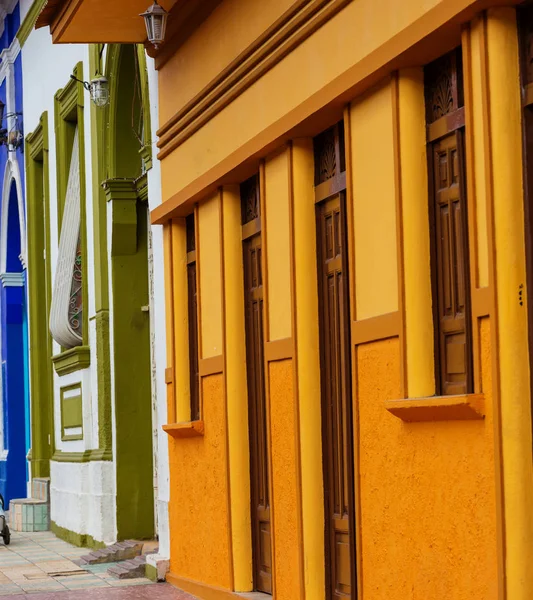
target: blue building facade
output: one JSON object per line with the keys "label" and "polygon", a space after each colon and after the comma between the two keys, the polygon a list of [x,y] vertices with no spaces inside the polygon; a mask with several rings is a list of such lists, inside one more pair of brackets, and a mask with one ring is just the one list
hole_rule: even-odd
{"label": "blue building facade", "polygon": [[0,225],[0,337],[1,377],[0,422],[0,491],[8,503],[11,499],[26,497],[29,472],[27,457],[30,446],[29,367],[28,348],[26,254],[25,204],[24,197],[24,161],[22,139],[23,126],[22,105],[22,70],[20,48],[16,37],[20,24],[20,14],[18,2],[13,2],[7,9],[0,24],[0,100],[4,106],[0,151],[1,201]]}

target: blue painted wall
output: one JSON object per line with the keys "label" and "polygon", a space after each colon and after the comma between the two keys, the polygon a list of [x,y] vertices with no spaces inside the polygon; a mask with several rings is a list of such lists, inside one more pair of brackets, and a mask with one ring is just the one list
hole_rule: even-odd
{"label": "blue painted wall", "polygon": [[[7,240],[6,273],[19,275],[20,284],[13,286],[0,285],[0,325],[3,409],[4,437],[4,446],[7,451],[7,460],[0,460],[0,491],[8,503],[11,499],[26,497],[29,472],[26,456],[30,447],[29,372],[28,366],[27,301],[26,272],[19,258],[21,251],[21,240],[19,207],[21,203],[25,212],[24,183],[24,160],[22,148],[11,154],[11,158],[16,160],[21,179],[22,186],[20,203],[14,181],[10,182],[9,200],[7,214],[0,214],[0,226],[7,220]],[[18,3],[12,14],[7,16],[4,23],[4,30],[0,38],[0,51],[11,46],[20,25],[20,14]],[[22,62],[20,54],[14,63],[15,87],[15,112],[22,112]],[[4,181],[8,152],[6,146],[0,146],[0,190],[4,190]],[[0,100],[6,104],[6,80],[0,84]],[[23,130],[23,116],[19,116],[18,123]],[[6,120],[1,126],[6,126]]]}

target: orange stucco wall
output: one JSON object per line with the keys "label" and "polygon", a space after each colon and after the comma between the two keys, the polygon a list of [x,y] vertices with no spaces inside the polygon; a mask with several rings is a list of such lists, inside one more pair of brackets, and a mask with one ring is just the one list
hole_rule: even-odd
{"label": "orange stucco wall", "polygon": [[383,409],[383,400],[399,397],[400,388],[400,360],[398,339],[391,339],[360,346],[357,353],[357,366],[360,439],[360,498],[363,571],[363,598],[375,600],[402,600],[409,598],[424,600],[466,600],[477,599],[490,600],[498,598],[495,487],[491,379],[490,322],[484,318],[479,331],[482,350],[483,389],[485,394],[487,411],[485,421],[458,422],[404,423]]}
{"label": "orange stucco wall", "polygon": [[226,588],[231,587],[229,525],[227,464],[226,457],[225,404],[223,386],[223,376],[219,374],[203,378],[202,385],[203,410],[206,427],[204,436],[190,439],[170,439],[170,461],[171,495],[169,507],[171,535],[171,572],[191,579]]}
{"label": "orange stucco wall", "polygon": [[270,413],[270,423],[272,447],[272,487],[274,519],[274,550],[276,598],[280,600],[293,600],[301,597],[300,578],[300,554],[299,529],[297,520],[298,498],[296,449],[297,441],[295,434],[295,402],[293,384],[293,366],[291,360],[273,362],[269,363]]}

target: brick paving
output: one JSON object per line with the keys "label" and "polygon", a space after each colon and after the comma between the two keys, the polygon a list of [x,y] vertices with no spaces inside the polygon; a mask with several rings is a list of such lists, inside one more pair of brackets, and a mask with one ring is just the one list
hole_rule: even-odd
{"label": "brick paving", "polygon": [[[167,584],[154,584],[152,585],[142,585],[134,587],[112,588],[99,588],[92,590],[55,592],[31,594],[29,600],[196,600],[195,598],[178,590]],[[19,595],[3,596],[3,600],[10,599],[18,600],[22,597]]]}
{"label": "brick paving", "polygon": [[59,539],[50,532],[28,533],[12,532],[11,544],[7,547],[0,542],[0,600],[15,598],[22,600],[21,595],[31,595],[31,600],[49,600],[56,598],[63,600],[101,599],[118,600],[126,599],[175,600],[193,600],[191,596],[186,595],[165,584],[155,584],[145,578],[123,580],[113,579],[106,570],[115,563],[79,566],[72,562],[87,553],[87,549],[75,547]]}

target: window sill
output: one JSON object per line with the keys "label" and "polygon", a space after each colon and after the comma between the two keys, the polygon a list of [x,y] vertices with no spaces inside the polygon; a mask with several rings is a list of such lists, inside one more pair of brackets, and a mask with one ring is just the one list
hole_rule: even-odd
{"label": "window sill", "polygon": [[90,350],[89,346],[79,346],[67,350],[58,355],[52,357],[52,360],[56,373],[61,376],[90,367]]}
{"label": "window sill", "polygon": [[203,437],[204,435],[204,420],[199,420],[197,421],[163,425],[163,429],[167,434],[176,439],[180,438]]}
{"label": "window sill", "polygon": [[385,400],[385,408],[393,415],[406,422],[426,422],[460,420],[481,420],[485,418],[485,401],[484,394],[467,394],[452,396],[439,396],[420,398],[393,400]]}

